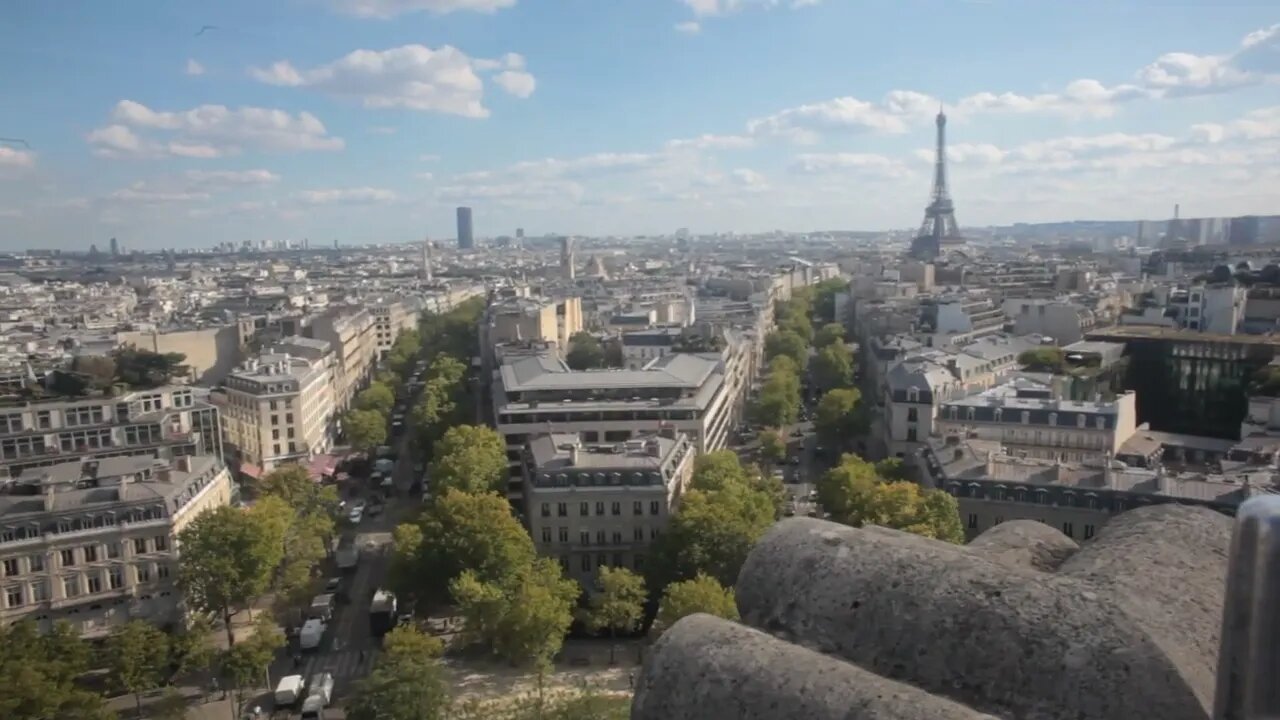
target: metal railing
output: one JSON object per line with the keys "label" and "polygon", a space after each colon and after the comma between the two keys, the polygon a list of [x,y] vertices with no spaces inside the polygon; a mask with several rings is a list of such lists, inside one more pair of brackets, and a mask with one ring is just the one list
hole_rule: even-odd
{"label": "metal railing", "polygon": [[1276,613],[1280,604],[1280,496],[1260,496],[1248,500],[1240,506],[1231,545],[1225,597],[1214,712],[1214,720],[1280,720],[1280,616]]}

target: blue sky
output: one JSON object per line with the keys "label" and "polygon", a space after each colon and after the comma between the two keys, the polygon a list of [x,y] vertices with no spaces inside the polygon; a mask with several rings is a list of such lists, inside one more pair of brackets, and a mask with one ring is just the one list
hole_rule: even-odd
{"label": "blue sky", "polygon": [[907,228],[918,224],[928,192],[934,115],[941,102],[948,110],[952,189],[961,225],[1090,218],[1165,218],[1177,201],[1189,217],[1280,211],[1280,9],[1268,4],[1170,7],[1168,3],[1025,0],[312,0],[192,2],[20,2],[0,19],[0,135],[27,143],[0,143],[0,249],[103,246],[110,236],[137,248],[205,246],[222,240],[301,239],[355,243],[453,237],[453,207],[471,205],[478,235],[528,233],[622,234],[735,231]]}

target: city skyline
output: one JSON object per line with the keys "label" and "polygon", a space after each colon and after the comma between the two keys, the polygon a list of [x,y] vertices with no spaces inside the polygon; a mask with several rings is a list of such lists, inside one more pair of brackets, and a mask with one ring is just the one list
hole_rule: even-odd
{"label": "city skyline", "polygon": [[0,136],[23,141],[0,143],[0,249],[105,247],[111,236],[130,249],[202,247],[223,241],[317,238],[351,244],[454,236],[456,206],[474,207],[476,237],[554,232],[587,235],[736,231],[912,228],[929,196],[934,113],[947,108],[950,188],[967,226],[1067,220],[1164,218],[1178,202],[1185,218],[1275,213],[1280,187],[1280,105],[1272,98],[1280,73],[1280,17],[1265,8],[1181,8],[1153,13],[1142,3],[1070,8],[1019,8],[996,3],[944,3],[910,44],[885,28],[918,27],[912,8],[858,8],[843,2],[635,2],[541,6],[526,0],[328,0],[303,7],[261,7],[238,1],[202,11],[139,4],[106,10],[84,2],[26,10],[0,30],[8,100],[0,110]]}

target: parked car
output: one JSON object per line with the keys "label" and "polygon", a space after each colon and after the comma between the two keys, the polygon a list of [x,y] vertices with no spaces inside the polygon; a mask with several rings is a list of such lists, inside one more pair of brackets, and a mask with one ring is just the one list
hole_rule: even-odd
{"label": "parked car", "polygon": [[362,521],[365,507],[362,503],[355,504],[349,511],[347,518],[350,523],[354,524],[358,524]]}
{"label": "parked car", "polygon": [[346,591],[344,580],[341,576],[335,576],[327,579],[323,589],[323,593],[331,595],[339,602],[345,603],[350,601]]}

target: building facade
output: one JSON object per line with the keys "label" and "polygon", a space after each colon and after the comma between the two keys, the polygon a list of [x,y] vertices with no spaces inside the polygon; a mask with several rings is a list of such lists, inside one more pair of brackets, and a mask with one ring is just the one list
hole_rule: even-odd
{"label": "building facade", "polygon": [[567,574],[589,590],[593,590],[600,567],[627,568],[642,572],[650,545],[658,538],[675,510],[692,473],[696,449],[685,435],[669,432],[634,437],[614,444],[585,444],[577,433],[542,434],[530,438],[523,456],[524,496],[530,533],[540,554],[558,559]]}
{"label": "building facade", "polygon": [[162,627],[179,620],[180,596],[177,588],[176,537],[195,516],[228,503],[232,500],[232,478],[219,457],[196,455],[163,460],[142,456],[79,460],[25,470],[0,490],[0,621],[6,625],[30,618],[46,631],[57,621],[66,621],[87,637],[101,637],[118,625],[137,618]]}

